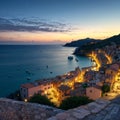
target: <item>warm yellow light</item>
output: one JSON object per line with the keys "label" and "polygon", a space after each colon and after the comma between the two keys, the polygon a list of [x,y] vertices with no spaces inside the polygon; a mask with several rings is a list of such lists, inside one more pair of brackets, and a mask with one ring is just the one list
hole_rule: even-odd
{"label": "warm yellow light", "polygon": [[96,67],[94,67],[93,70],[96,70]]}
{"label": "warm yellow light", "polygon": [[29,100],[25,99],[24,98],[24,102],[27,102]]}
{"label": "warm yellow light", "polygon": [[70,73],[67,74],[70,75]]}
{"label": "warm yellow light", "polygon": [[44,91],[44,94],[47,94],[47,91]]}
{"label": "warm yellow light", "polygon": [[78,78],[75,78],[75,80],[76,82]]}

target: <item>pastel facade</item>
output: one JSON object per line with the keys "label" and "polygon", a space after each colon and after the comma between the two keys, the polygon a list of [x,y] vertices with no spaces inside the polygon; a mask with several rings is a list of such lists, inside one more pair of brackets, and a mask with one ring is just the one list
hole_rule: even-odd
{"label": "pastel facade", "polygon": [[40,90],[40,86],[35,86],[35,85],[31,83],[29,83],[21,85],[20,91],[21,95],[21,96],[23,100],[28,98],[34,95],[35,94],[37,94]]}
{"label": "pastel facade", "polygon": [[95,100],[101,97],[102,93],[102,90],[100,88],[96,87],[87,87],[86,90],[86,96],[87,96],[91,99]]}
{"label": "pastel facade", "polygon": [[40,84],[37,82],[33,83],[29,83],[21,85],[20,91],[22,99],[25,100],[23,99],[28,99],[34,95],[35,94],[44,94],[45,91],[53,87],[53,85],[49,83],[45,84]]}

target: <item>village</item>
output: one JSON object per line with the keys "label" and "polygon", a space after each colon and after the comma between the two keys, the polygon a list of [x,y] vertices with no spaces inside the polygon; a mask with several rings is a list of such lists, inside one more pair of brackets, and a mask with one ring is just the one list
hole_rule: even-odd
{"label": "village", "polygon": [[110,86],[110,92],[106,94],[106,96],[110,94],[111,95],[114,97],[118,94],[120,93],[120,46],[116,45],[115,43],[111,43],[111,45],[107,46],[106,46],[102,49],[97,49],[89,53],[87,56],[90,57],[91,61],[93,65],[88,67],[82,68],[81,69],[78,67],[73,71],[71,71],[63,75],[57,76],[53,78],[48,79],[38,80],[34,82],[30,83],[22,84],[20,88],[20,93],[22,98],[26,103],[27,101],[27,100],[35,94],[39,94],[44,95],[52,102],[57,106],[59,106],[62,101],[63,100],[69,97],[76,96],[86,96],[90,98],[91,99],[95,100],[103,96],[102,91],[102,89],[101,89],[103,85],[107,85]]}

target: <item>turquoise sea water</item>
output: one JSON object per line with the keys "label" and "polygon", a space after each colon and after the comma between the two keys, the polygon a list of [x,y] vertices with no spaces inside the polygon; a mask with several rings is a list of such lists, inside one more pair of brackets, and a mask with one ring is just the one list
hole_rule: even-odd
{"label": "turquoise sea water", "polygon": [[[75,49],[76,48],[63,47],[59,45],[0,45],[0,97],[6,96],[7,95],[12,92],[13,92],[19,88],[21,83],[31,82],[35,80],[44,78],[55,77],[56,75],[60,75],[75,69],[75,67],[79,66],[80,68],[83,67],[89,66],[91,65],[91,61],[88,58],[84,57],[80,57],[74,56],[74,60],[70,61],[66,58],[70,55],[72,55],[72,54]],[[75,59],[76,58],[78,59],[78,63]]]}

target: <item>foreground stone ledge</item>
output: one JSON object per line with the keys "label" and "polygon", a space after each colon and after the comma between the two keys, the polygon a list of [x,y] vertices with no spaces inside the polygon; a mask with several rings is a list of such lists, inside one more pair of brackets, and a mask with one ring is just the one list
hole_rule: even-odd
{"label": "foreground stone ledge", "polygon": [[44,105],[32,103],[27,103],[19,101],[15,101],[10,99],[2,98],[0,98],[0,120],[45,120],[50,117],[53,116],[54,116],[59,113],[62,112],[64,111],[56,108],[55,108]]}
{"label": "foreground stone ledge", "polygon": [[99,99],[98,98],[95,102],[99,104],[103,104],[107,105],[110,104],[110,101],[106,100],[102,98]]}
{"label": "foreground stone ledge", "polygon": [[[112,114],[107,117],[108,119],[111,115],[115,115],[116,112],[119,112],[119,109],[118,109],[116,104],[114,104],[109,101],[103,99],[99,99],[93,102],[86,105],[85,105],[72,109],[66,111],[44,105],[32,103],[27,103],[19,101],[16,101],[4,98],[0,98],[0,120],[90,120],[91,116],[93,118],[92,120],[101,118],[101,120],[105,113],[109,113],[109,110],[112,110],[111,113]],[[102,112],[104,109],[104,113]],[[89,119],[86,119],[87,118]]]}
{"label": "foreground stone ledge", "polygon": [[98,113],[104,109],[106,109],[104,108],[110,104],[110,101],[108,101],[103,99],[99,99],[97,100],[96,101],[83,106],[78,107],[73,109],[71,109],[62,113],[58,113],[56,116],[46,119],[49,120],[82,120],[86,117],[93,114],[93,115]]}

